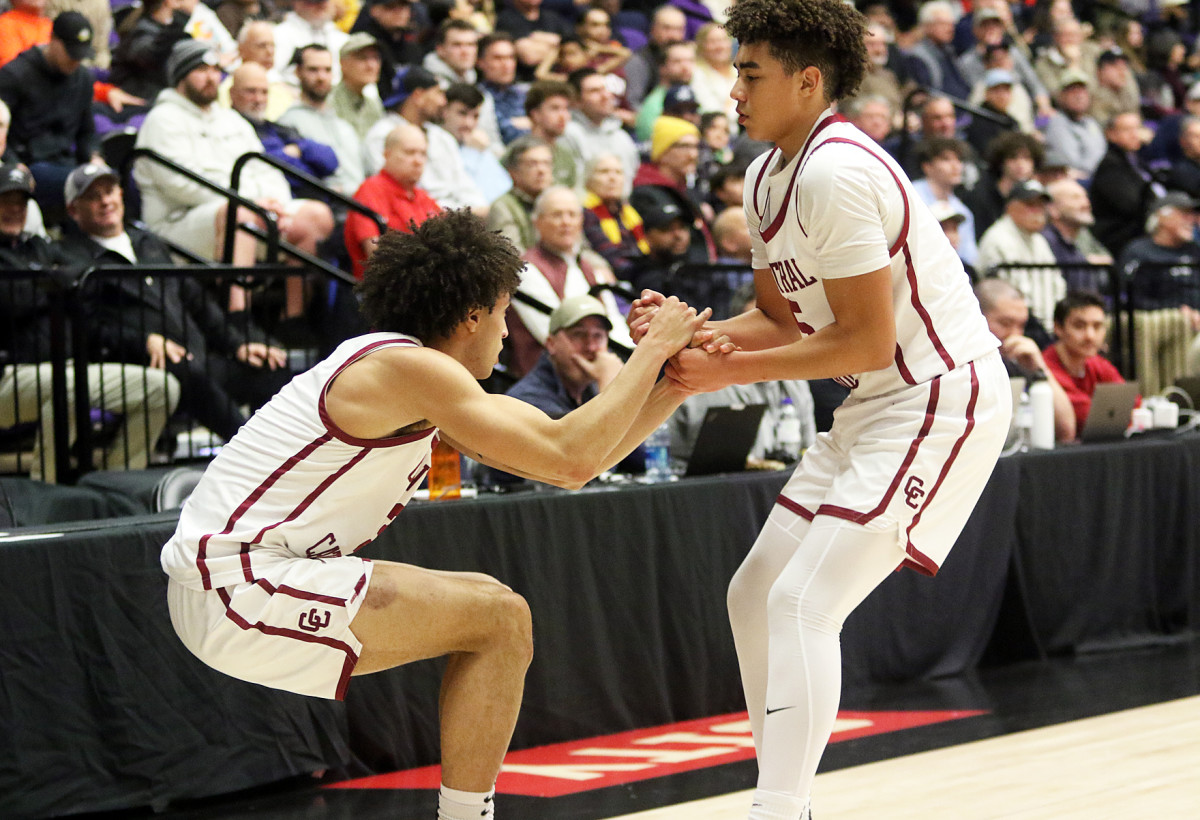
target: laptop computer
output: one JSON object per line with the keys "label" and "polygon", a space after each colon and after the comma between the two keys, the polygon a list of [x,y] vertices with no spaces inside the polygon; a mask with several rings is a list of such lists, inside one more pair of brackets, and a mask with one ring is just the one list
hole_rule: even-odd
{"label": "laptop computer", "polygon": [[1130,423],[1131,414],[1136,404],[1140,391],[1139,386],[1134,382],[1118,383],[1106,383],[1097,384],[1092,399],[1091,407],[1083,429],[1079,435],[1079,440],[1083,443],[1117,440],[1123,438]]}
{"label": "laptop computer", "polygon": [[728,472],[740,472],[745,470],[747,458],[757,437],[758,430],[766,408],[766,404],[752,404],[708,408],[694,444],[684,475],[688,477]]}

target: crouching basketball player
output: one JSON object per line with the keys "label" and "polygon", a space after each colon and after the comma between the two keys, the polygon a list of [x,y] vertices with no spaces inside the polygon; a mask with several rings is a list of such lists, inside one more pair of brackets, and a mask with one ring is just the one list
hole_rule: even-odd
{"label": "crouching basketball player", "polygon": [[[994,467],[1008,429],[1011,401],[1006,372],[956,254],[896,163],[866,135],[832,111],[830,104],[853,93],[864,75],[864,17],[841,0],[739,0],[730,10],[727,31],[741,44],[734,62],[739,74],[731,94],[747,136],[775,145],[746,172],[745,209],[753,242],[757,310],[710,326],[718,336],[673,358],[667,374],[696,392],[763,380],[835,378],[852,390],[830,429],[807,451],[730,586],[727,602],[760,766],[750,818],[792,820],[808,816],[811,784],[834,723],[840,696],[840,630],[847,615],[888,575],[902,565],[933,576],[955,541]],[[653,315],[656,294],[640,303],[630,326]]]}
{"label": "crouching basketball player", "polygon": [[376,332],[344,342],[330,357],[287,385],[222,449],[183,508],[178,528],[162,551],[172,623],[187,648],[210,666],[234,677],[306,695],[342,699],[350,677],[438,656],[449,656],[441,691],[442,786],[438,817],[442,820],[491,817],[494,783],[514,728],[532,648],[530,613],[523,598],[484,575],[444,572],[352,556],[400,513],[429,471],[431,447],[440,437],[480,461],[515,474],[566,487],[578,487],[621,459],[667,417],[684,395],[666,379],[655,385],[661,366],[693,338],[707,318],[673,299],[657,312],[644,339],[609,388],[577,410],[555,421],[525,402],[484,392],[476,380],[490,375],[506,335],[505,312],[523,264],[513,247],[464,210],[433,217],[410,234],[390,232],[382,238],[360,286],[363,313]]}

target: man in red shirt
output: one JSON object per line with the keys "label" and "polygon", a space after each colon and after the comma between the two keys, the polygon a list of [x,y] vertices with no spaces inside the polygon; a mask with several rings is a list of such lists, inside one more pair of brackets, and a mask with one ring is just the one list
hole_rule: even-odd
{"label": "man in red shirt", "polygon": [[[398,126],[388,134],[384,146],[384,166],[379,173],[365,180],[353,198],[382,215],[391,229],[410,233],[410,223],[418,225],[442,209],[423,189],[416,187],[426,164],[427,142],[423,130],[407,123]],[[351,260],[355,277],[362,280],[365,261],[373,251],[379,235],[375,222],[360,214],[350,211],[345,225],[345,244]]]}
{"label": "man in red shirt", "polygon": [[1107,334],[1108,322],[1103,300],[1096,294],[1084,291],[1070,291],[1055,307],[1053,318],[1057,341],[1042,353],[1046,367],[1063,388],[1072,404],[1076,417],[1076,430],[1082,430],[1088,415],[1096,385],[1102,382],[1124,382],[1123,378],[1113,364],[1099,354]]}

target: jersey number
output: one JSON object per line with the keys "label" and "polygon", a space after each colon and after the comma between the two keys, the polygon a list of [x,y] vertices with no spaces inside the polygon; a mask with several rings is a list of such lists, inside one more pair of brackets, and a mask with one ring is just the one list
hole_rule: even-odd
{"label": "jersey number", "polygon": [[801,333],[806,336],[811,335],[815,332],[814,328],[800,319],[802,312],[800,305],[796,302],[789,299],[788,302],[793,313],[794,318]]}

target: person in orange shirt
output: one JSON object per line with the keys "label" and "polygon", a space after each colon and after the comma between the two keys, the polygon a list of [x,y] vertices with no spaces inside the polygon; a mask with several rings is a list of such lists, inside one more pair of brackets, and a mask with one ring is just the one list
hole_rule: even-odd
{"label": "person in orange shirt", "polygon": [[29,48],[49,42],[51,34],[52,21],[46,14],[46,0],[11,0],[12,9],[0,15],[0,65],[4,65]]}

